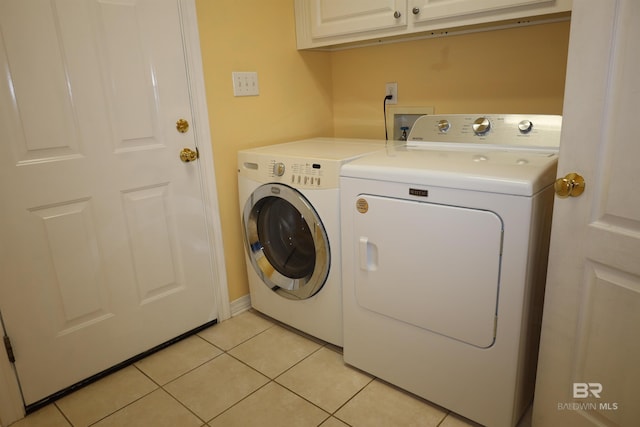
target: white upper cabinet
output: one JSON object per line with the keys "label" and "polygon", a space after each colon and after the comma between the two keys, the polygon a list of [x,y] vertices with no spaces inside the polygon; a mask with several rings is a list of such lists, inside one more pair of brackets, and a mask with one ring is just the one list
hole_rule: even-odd
{"label": "white upper cabinet", "polygon": [[406,26],[407,18],[407,0],[311,0],[302,2],[308,4],[308,12],[311,28],[311,34],[314,39],[356,33],[373,30],[382,30]]}
{"label": "white upper cabinet", "polygon": [[[522,18],[526,16],[570,10],[570,2],[559,0],[411,0],[411,13],[413,17],[413,22],[420,23],[433,23],[437,21],[446,21],[466,25],[474,23],[482,23],[512,18]],[[567,8],[562,8],[564,2]]]}
{"label": "white upper cabinet", "polygon": [[444,30],[451,30],[469,25],[489,24],[497,22],[515,23],[523,19],[570,11],[572,0],[295,0],[295,6],[298,49],[304,49],[383,39],[394,36],[405,36]]}

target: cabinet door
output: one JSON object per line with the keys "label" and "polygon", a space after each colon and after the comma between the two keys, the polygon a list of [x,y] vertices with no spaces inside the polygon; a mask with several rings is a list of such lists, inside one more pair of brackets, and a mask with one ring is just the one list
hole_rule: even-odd
{"label": "cabinet door", "polygon": [[311,34],[313,38],[318,38],[355,33],[372,30],[401,27],[406,25],[406,8],[407,0],[309,0],[310,4]]}
{"label": "cabinet door", "polygon": [[444,19],[464,19],[472,15],[486,15],[491,18],[485,21],[494,21],[497,13],[519,10],[526,10],[547,7],[557,2],[554,0],[413,0],[411,7],[416,22],[426,22]]}

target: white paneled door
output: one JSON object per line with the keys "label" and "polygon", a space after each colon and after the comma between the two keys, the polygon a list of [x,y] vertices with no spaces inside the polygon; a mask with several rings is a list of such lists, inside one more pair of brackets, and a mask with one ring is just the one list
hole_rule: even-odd
{"label": "white paneled door", "polygon": [[573,426],[640,426],[640,191],[638,176],[640,149],[637,127],[640,97],[640,4],[637,0],[574,0],[573,5],[562,136],[558,169],[560,176],[578,172],[586,181],[584,194],[555,201],[539,363],[532,424],[540,427]]}
{"label": "white paneled door", "polygon": [[[179,0],[0,0],[0,309],[15,355],[15,366],[27,406],[81,380],[217,318],[215,276],[203,198],[202,167],[199,161],[182,162],[179,153],[184,147],[197,151]],[[176,124],[181,118],[191,126],[179,132]]]}

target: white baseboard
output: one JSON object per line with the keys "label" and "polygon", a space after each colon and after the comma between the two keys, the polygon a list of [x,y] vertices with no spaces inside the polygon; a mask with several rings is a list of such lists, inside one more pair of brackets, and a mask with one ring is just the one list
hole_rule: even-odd
{"label": "white baseboard", "polygon": [[242,313],[250,309],[251,305],[250,295],[248,294],[230,302],[230,308],[232,317]]}

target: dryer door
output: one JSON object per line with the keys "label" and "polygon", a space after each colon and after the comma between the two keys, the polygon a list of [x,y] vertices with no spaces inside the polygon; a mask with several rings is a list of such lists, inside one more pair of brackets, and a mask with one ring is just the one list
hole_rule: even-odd
{"label": "dryer door", "polygon": [[359,255],[355,278],[355,295],[359,306],[389,317],[477,347],[486,348],[494,344],[499,286],[503,226],[499,216],[489,211],[362,194],[354,203],[354,232]]}
{"label": "dryer door", "polygon": [[265,285],[282,296],[291,299],[306,299],[316,294],[323,286],[329,273],[330,257],[329,245],[326,231],[317,213],[305,197],[298,191],[285,185],[270,183],[258,187],[252,194],[245,205],[243,215],[244,242],[251,264]]}

